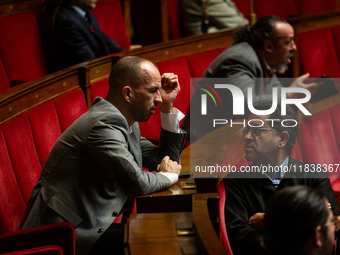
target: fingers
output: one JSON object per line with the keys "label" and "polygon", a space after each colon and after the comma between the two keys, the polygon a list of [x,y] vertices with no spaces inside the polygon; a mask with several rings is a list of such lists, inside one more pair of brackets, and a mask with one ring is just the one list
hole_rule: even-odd
{"label": "fingers", "polygon": [[178,86],[179,88],[178,76],[173,73],[164,73],[161,77],[161,81],[163,86],[171,86],[169,87]]}
{"label": "fingers", "polygon": [[179,165],[176,161],[172,161],[168,156],[165,156],[162,160],[161,162],[162,163],[157,166],[157,171],[162,172],[174,173],[179,174],[181,170],[181,165]]}

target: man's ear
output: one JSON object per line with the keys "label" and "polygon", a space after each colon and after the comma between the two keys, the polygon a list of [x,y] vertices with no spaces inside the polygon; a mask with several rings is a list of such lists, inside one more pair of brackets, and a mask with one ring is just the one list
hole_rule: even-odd
{"label": "man's ear", "polygon": [[267,52],[272,53],[273,51],[273,46],[274,46],[272,42],[273,41],[267,40],[264,42],[264,50]]}
{"label": "man's ear", "polygon": [[123,86],[122,93],[123,97],[127,102],[131,102],[134,96],[134,92],[130,86],[125,86],[124,88]]}
{"label": "man's ear", "polygon": [[317,226],[317,228],[315,230],[313,237],[313,244],[318,247],[322,247],[323,239],[322,233],[322,229],[321,226]]}
{"label": "man's ear", "polygon": [[279,138],[279,142],[278,145],[280,148],[284,147],[287,143],[289,139],[289,133],[286,131],[281,132],[279,135],[278,133]]}

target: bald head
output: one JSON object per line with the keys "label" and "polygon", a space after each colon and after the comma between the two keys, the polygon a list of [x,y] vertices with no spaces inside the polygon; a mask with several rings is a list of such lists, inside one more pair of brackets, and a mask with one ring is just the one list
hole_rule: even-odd
{"label": "bald head", "polygon": [[150,63],[158,69],[156,65],[147,59],[142,57],[134,56],[126,56],[128,57],[121,58],[114,66],[110,74],[109,78],[109,82],[110,88],[108,94],[111,98],[114,98],[124,86],[129,86],[134,89],[138,88],[141,85],[146,83],[148,78],[142,71],[142,67],[144,62]]}

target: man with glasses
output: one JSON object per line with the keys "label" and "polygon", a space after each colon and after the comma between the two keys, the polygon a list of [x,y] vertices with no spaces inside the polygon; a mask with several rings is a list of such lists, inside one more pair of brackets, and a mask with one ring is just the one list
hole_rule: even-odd
{"label": "man with glasses", "polygon": [[[235,255],[242,254],[254,254],[254,248],[258,245],[255,241],[259,234],[266,232],[263,222],[264,212],[268,201],[276,192],[286,187],[291,186],[302,185],[317,189],[324,193],[331,205],[331,209],[335,215],[339,215],[338,203],[336,199],[327,174],[320,166],[309,163],[303,163],[292,158],[291,156],[297,136],[298,130],[296,113],[292,107],[287,106],[286,115],[281,115],[281,105],[279,104],[274,112],[269,115],[258,116],[253,114],[249,115],[247,123],[252,126],[247,126],[243,132],[244,138],[246,142],[245,155],[247,160],[254,163],[247,167],[241,167],[240,171],[232,172],[228,174],[224,181],[226,192],[226,211],[225,216],[227,231],[231,247]],[[272,102],[268,101],[260,101],[254,104],[254,108],[258,110],[266,110],[272,107]]]}

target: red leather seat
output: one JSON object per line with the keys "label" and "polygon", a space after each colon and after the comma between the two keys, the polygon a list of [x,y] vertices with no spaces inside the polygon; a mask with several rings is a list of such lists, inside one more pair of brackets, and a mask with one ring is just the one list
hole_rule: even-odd
{"label": "red leather seat", "polygon": [[0,29],[1,33],[0,40],[0,55],[8,78],[11,85],[14,85],[40,78],[48,74],[46,62],[43,54],[37,22],[35,13],[28,13],[24,14],[2,17],[0,17]]}
{"label": "red leather seat", "polygon": [[339,59],[337,56],[337,47],[334,43],[332,32],[330,28],[325,28],[323,29],[315,30],[298,34],[298,49],[301,72],[301,74],[309,72],[311,77],[317,78],[323,75],[327,75],[331,77],[339,77],[340,72],[340,68]]}

